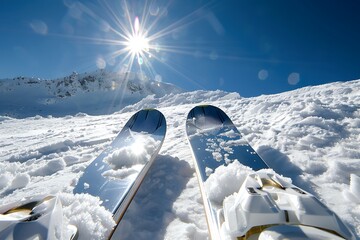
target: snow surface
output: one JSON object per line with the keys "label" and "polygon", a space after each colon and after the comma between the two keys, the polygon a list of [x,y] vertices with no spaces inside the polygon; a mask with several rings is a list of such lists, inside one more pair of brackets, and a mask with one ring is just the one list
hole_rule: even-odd
{"label": "snow surface", "polygon": [[[274,95],[267,95],[251,98],[242,98],[236,93],[227,93],[220,91],[200,91],[165,95],[158,97],[152,95],[113,114],[93,116],[85,114],[65,115],[57,117],[47,117],[35,116],[22,119],[17,119],[4,116],[0,117],[0,205],[19,200],[26,196],[49,194],[58,194],[63,202],[65,222],[78,226],[81,239],[102,239],[114,224],[109,213],[99,205],[99,199],[85,194],[72,195],[72,190],[83,170],[105,149],[135,111],[145,107],[156,107],[166,116],[168,126],[166,138],[159,155],[155,161],[123,219],[115,235],[122,239],[208,239],[208,234],[205,216],[191,153],[185,134],[185,120],[190,109],[197,104],[210,104],[218,106],[228,114],[244,136],[275,172],[292,179],[293,183],[316,196],[343,219],[360,240],[360,80],[343,83],[335,83],[314,87],[310,87]],[[222,178],[215,179],[210,187],[221,190],[214,198],[230,194],[239,187],[233,185],[234,179],[228,176],[232,174],[240,181],[242,177],[238,173],[236,164],[230,164],[227,170],[222,169]],[[226,183],[229,187],[220,189]],[[210,179],[213,173],[209,170]]]}

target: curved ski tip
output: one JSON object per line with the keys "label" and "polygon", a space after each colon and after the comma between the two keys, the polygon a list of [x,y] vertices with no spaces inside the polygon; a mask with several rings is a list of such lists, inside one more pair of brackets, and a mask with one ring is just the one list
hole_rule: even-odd
{"label": "curved ski tip", "polygon": [[221,109],[220,108],[213,105],[198,105],[194,107],[189,111],[188,118],[189,120],[189,117],[194,117],[191,115],[197,115],[199,114],[206,115],[210,114],[211,115],[215,113],[220,114],[224,117],[229,118],[225,112]]}
{"label": "curved ski tip", "polygon": [[165,118],[162,112],[154,108],[145,108],[147,109],[143,109],[136,112],[132,117],[136,116],[134,115],[149,114],[156,114],[163,118]]}
{"label": "curved ski tip", "polygon": [[206,129],[211,128],[215,126],[234,126],[234,125],[228,115],[221,109],[215,106],[211,105],[198,105],[191,109],[187,115],[187,119],[186,126],[191,128],[200,129]]}
{"label": "curved ski tip", "polygon": [[166,120],[164,116],[159,110],[155,109],[143,109],[133,114],[132,116],[125,125],[122,130],[122,131],[126,131],[127,129],[131,129],[132,131],[141,132],[145,132],[150,133],[159,132],[161,136],[162,135],[165,135],[166,129]]}

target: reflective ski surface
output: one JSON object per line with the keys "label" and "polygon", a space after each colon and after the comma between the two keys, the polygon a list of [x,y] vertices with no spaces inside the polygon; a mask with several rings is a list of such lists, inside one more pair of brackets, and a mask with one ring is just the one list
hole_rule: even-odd
{"label": "reflective ski surface", "polygon": [[73,192],[76,193],[88,193],[101,199],[103,206],[114,214],[114,221],[119,222],[127,208],[161,147],[166,133],[166,122],[162,113],[153,109],[148,110],[142,110],[133,115],[107,149],[103,152],[85,169],[84,173],[80,178]]}

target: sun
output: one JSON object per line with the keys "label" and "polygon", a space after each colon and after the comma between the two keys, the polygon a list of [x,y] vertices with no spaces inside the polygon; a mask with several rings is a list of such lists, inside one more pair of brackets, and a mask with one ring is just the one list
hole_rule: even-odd
{"label": "sun", "polygon": [[139,19],[140,18],[136,17],[134,23],[133,33],[129,36],[127,38],[126,47],[130,53],[139,56],[149,51],[149,40],[142,31],[140,27]]}
{"label": "sun", "polygon": [[104,8],[106,17],[99,16],[90,10],[86,13],[97,22],[101,23],[99,26],[106,34],[104,38],[89,38],[85,37],[84,39],[93,41],[98,44],[103,44],[110,45],[113,49],[106,58],[108,58],[109,67],[116,69],[117,72],[124,74],[126,81],[134,76],[144,79],[155,79],[161,77],[158,71],[167,68],[179,75],[183,78],[197,85],[194,81],[180,70],[169,60],[169,56],[173,54],[178,54],[194,56],[195,48],[187,46],[175,37],[176,33],[183,31],[189,25],[199,20],[203,19],[205,11],[209,6],[205,5],[198,9],[179,19],[169,19],[168,14],[168,6],[157,5],[155,0],[146,0],[144,5],[140,7],[132,1],[128,0],[121,0],[119,5],[109,5],[109,1],[99,1]]}
{"label": "sun", "polygon": [[139,55],[143,54],[144,52],[148,52],[149,50],[149,40],[145,37],[139,34],[128,37],[129,38],[127,44],[126,44],[128,49],[132,54]]}

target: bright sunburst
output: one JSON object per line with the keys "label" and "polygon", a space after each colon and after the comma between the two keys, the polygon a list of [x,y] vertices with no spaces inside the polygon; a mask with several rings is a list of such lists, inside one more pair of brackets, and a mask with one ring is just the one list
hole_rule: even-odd
{"label": "bright sunburst", "polygon": [[149,41],[140,30],[140,26],[139,19],[138,17],[135,18],[134,27],[134,31],[132,35],[130,36],[128,36],[126,46],[127,44],[127,49],[133,54],[134,54],[138,57],[146,52],[149,52]]}
{"label": "bright sunburst", "polygon": [[[100,59],[100,65],[103,69],[108,63],[121,73],[128,77],[136,74],[139,78],[144,79],[148,78],[153,79],[162,79],[153,66],[153,62],[156,61],[191,82],[196,84],[172,63],[168,59],[169,54],[181,54],[193,56],[196,49],[178,43],[174,40],[177,33],[181,32],[183,28],[190,24],[199,20],[206,11],[202,11],[208,7],[205,6],[171,23],[163,24],[162,20],[168,16],[167,7],[170,5],[154,7],[155,1],[151,0],[145,0],[140,9],[134,2],[125,0],[119,1],[120,6],[113,3],[109,6],[109,1],[99,1],[105,9],[103,18],[94,11],[81,5],[87,14],[100,25],[105,33],[103,37],[85,39],[94,41],[98,44],[103,44],[110,45],[113,50],[108,56]],[[138,17],[135,13],[142,13]]]}
{"label": "bright sunburst", "polygon": [[147,51],[149,50],[149,44],[148,39],[143,36],[139,35],[134,35],[136,36],[130,36],[129,40],[128,41],[127,46],[130,52],[137,55],[142,54]]}

